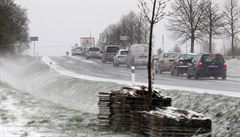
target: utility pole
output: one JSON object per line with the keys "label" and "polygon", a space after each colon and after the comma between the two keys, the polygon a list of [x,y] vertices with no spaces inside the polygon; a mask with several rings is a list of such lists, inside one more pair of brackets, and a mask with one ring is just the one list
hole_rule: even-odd
{"label": "utility pole", "polygon": [[165,42],[164,39],[164,35],[162,35],[162,47],[163,45],[162,50],[164,53],[164,48],[165,44],[164,46]]}

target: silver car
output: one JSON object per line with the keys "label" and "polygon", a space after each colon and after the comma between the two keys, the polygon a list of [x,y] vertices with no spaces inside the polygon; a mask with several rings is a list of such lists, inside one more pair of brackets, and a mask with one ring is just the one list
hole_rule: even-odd
{"label": "silver car", "polygon": [[100,57],[100,48],[96,47],[89,47],[86,51],[86,59],[93,58],[95,58],[99,59]]}
{"label": "silver car", "polygon": [[119,49],[117,53],[113,58],[113,66],[117,66],[116,67],[120,65],[121,64],[126,64],[127,57],[128,51],[127,49],[120,49],[120,51]]}
{"label": "silver car", "polygon": [[130,68],[132,66],[136,66],[134,67],[141,66],[147,66],[148,62],[148,52],[149,54],[148,46],[144,44],[137,44],[129,46],[128,50],[127,63],[126,61],[127,68]]}

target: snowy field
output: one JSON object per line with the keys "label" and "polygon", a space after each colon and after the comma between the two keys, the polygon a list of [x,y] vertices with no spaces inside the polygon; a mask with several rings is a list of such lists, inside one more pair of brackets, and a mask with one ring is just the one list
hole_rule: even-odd
{"label": "snowy field", "polygon": [[115,133],[110,131],[105,130],[105,131],[98,128],[98,122],[97,118],[95,114],[88,113],[84,113],[76,110],[67,109],[57,104],[52,103],[52,102],[36,98],[27,93],[24,93],[15,89],[4,83],[1,83],[0,94],[0,137],[94,137],[98,136],[117,137],[133,137],[138,135],[130,134],[131,135]]}
{"label": "snowy field", "polygon": [[[8,135],[13,136],[86,136],[136,136],[134,135],[124,135],[108,131],[102,131],[98,129],[97,122],[97,115],[98,111],[97,104],[97,96],[99,91],[108,91],[112,89],[116,89],[122,86],[116,83],[92,81],[60,75],[54,71],[51,71],[48,65],[41,64],[39,61],[30,57],[13,57],[11,58],[0,58],[0,78],[1,82],[0,93],[0,136]],[[166,90],[162,93],[173,98],[173,106],[181,108],[193,110],[204,114],[213,119],[213,136],[232,137],[240,136],[240,98],[220,95],[193,93],[195,92]],[[233,71],[228,71],[233,73]]]}
{"label": "snowy field", "polygon": [[227,72],[228,71],[227,75],[231,77],[233,77],[240,78],[240,58],[236,59],[231,59],[227,61],[228,68]]}

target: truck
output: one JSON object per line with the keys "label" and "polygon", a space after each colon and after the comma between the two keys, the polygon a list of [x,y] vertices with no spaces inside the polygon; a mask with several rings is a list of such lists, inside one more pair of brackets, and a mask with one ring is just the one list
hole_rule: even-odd
{"label": "truck", "polygon": [[81,46],[82,47],[86,48],[90,47],[94,47],[95,45],[95,41],[94,37],[81,37],[80,40],[81,44],[80,42]]}

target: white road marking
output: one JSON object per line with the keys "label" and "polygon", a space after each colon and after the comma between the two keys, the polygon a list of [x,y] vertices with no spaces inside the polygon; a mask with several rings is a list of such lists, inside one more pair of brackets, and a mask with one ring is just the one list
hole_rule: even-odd
{"label": "white road marking", "polygon": [[97,64],[97,63],[91,60],[81,59],[83,58],[79,57],[71,56],[71,58],[73,58],[85,63],[93,64]]}

